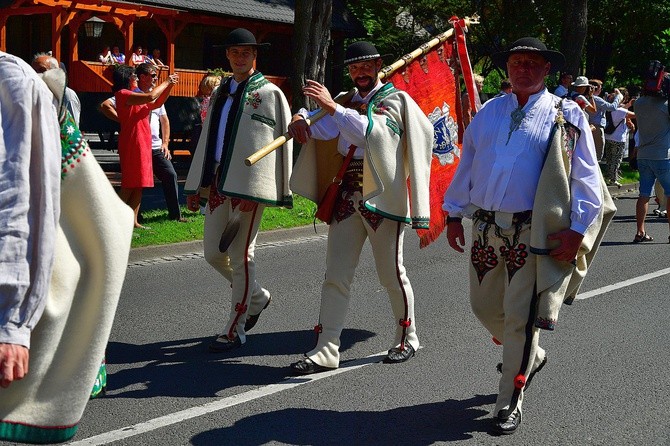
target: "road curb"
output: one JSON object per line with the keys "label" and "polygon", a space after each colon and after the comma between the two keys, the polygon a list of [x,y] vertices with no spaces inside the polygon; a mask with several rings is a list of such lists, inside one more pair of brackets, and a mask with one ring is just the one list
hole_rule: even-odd
{"label": "road curb", "polygon": [[639,182],[624,184],[620,187],[614,186],[608,186],[608,189],[612,197],[615,198],[619,196],[637,192],[639,188]]}
{"label": "road curb", "polygon": [[[163,259],[168,260],[190,254],[195,254],[202,255],[203,251],[202,240],[144,247],[130,249],[129,262],[131,264],[157,259]],[[257,245],[269,243],[289,241],[316,235],[322,235],[327,234],[328,228],[326,224],[321,223],[316,225],[310,225],[287,229],[281,229],[259,232],[257,241]],[[615,198],[618,196],[636,192],[639,186],[638,182],[637,183],[624,184],[620,187],[614,186],[608,186],[611,195]]]}
{"label": "road curb", "polygon": [[[190,254],[197,254],[202,255],[203,251],[203,240],[194,241],[134,248],[130,250],[129,263],[134,264],[139,262],[143,262],[155,259],[164,259],[168,260]],[[257,245],[294,240],[319,235],[326,235],[329,227],[325,224],[321,223],[316,225],[310,225],[287,229],[279,229],[268,231],[259,232],[257,240]]]}

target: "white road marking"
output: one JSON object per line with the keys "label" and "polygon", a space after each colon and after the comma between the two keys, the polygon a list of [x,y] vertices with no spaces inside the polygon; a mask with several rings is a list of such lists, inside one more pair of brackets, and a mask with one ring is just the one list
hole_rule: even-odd
{"label": "white road marking", "polygon": [[[288,378],[280,382],[197,406],[140,423],[73,442],[67,445],[103,445],[152,431],[161,428],[231,407],[260,398],[343,373],[364,367],[382,360],[387,352],[381,352],[361,359],[349,361],[342,364],[338,369],[308,376]],[[670,267],[658,271],[596,289],[588,292],[578,294],[575,300],[582,300],[590,298],[665,275],[670,274]]]}
{"label": "white road marking", "polygon": [[588,292],[578,294],[575,299],[578,300],[584,300],[602,294],[629,286],[665,275],[670,274],[670,268],[666,268],[655,272],[650,273],[627,280],[596,289]]}
{"label": "white road marking", "polygon": [[67,445],[103,445],[152,431],[161,428],[231,407],[306,384],[343,373],[352,371],[381,361],[388,352],[384,351],[367,357],[342,363],[338,369],[302,377],[291,377],[280,382],[214,401],[129,426],[70,443]]}

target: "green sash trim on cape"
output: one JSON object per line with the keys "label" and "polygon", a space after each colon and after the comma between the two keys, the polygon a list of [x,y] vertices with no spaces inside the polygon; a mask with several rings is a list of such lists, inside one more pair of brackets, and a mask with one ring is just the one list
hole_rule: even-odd
{"label": "green sash trim on cape", "polygon": [[[381,211],[375,207],[366,202],[365,201],[364,205],[366,209],[376,214],[389,219],[409,224],[412,223],[412,219],[404,216],[400,216],[388,213]],[[426,224],[426,227],[428,227],[428,220],[425,220]],[[420,221],[422,220],[417,220]]]}
{"label": "green sash trim on cape", "polygon": [[224,192],[221,194],[227,197],[238,198],[246,200],[274,206],[291,207],[293,206],[293,196],[286,196],[282,197],[281,201],[277,201],[264,199],[256,197],[243,194],[239,194],[230,192]]}
{"label": "green sash trim on cape", "polygon": [[366,138],[371,133],[373,125],[372,113],[376,112],[378,104],[391,94],[397,91],[392,83],[387,83],[376,92],[370,100],[367,108],[368,126],[366,130]]}
{"label": "green sash trim on cape", "polygon": [[78,429],[78,424],[70,426],[47,427],[23,424],[4,420],[0,422],[0,439],[10,441],[41,444],[61,442],[67,441],[74,436]]}

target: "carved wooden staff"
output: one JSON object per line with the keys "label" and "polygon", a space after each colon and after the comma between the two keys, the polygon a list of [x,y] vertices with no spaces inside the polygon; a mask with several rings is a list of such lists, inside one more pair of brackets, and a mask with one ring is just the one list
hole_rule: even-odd
{"label": "carved wooden staff", "polygon": [[[379,72],[378,77],[381,80],[389,76],[400,68],[409,65],[412,61],[421,56],[426,54],[438,45],[444,42],[454,34],[453,28],[438,35],[429,41],[423,44],[412,52],[405,55],[390,65],[385,67]],[[287,131],[284,135],[279,137],[269,144],[263,147],[245,159],[245,165],[251,166],[264,157],[284,144],[292,138]],[[357,91],[353,89],[343,95],[338,96],[335,100],[338,104],[343,104],[349,101]],[[306,120],[308,125],[312,125],[327,114],[325,110],[321,110]],[[466,26],[479,23],[479,17],[475,14],[472,18],[464,18]],[[458,18],[453,18],[452,23]]]}

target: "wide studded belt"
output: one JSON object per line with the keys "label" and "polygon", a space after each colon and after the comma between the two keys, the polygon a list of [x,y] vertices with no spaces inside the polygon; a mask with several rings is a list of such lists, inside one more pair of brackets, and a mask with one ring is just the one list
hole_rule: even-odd
{"label": "wide studded belt", "polygon": [[363,171],[363,159],[352,159],[349,164],[343,176],[342,183],[342,187],[348,190],[357,190],[362,191]]}
{"label": "wide studded belt", "polygon": [[529,222],[532,216],[532,210],[528,210],[520,212],[512,213],[490,211],[479,209],[473,213],[473,217],[478,220],[491,224],[496,224],[503,228],[508,228],[512,226]]}

